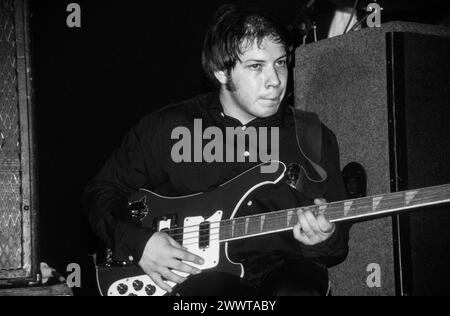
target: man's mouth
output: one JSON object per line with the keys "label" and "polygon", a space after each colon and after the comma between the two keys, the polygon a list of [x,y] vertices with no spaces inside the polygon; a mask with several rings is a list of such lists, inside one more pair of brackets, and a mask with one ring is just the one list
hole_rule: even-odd
{"label": "man's mouth", "polygon": [[275,102],[279,101],[279,97],[272,97],[274,98],[266,97],[262,97],[261,99],[263,100]]}

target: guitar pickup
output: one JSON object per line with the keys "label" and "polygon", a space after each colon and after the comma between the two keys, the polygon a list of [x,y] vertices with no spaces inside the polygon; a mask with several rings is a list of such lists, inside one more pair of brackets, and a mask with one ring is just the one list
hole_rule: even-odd
{"label": "guitar pickup", "polygon": [[204,249],[209,248],[210,244],[210,222],[204,222],[199,225],[200,232],[199,233],[199,247],[200,249]]}

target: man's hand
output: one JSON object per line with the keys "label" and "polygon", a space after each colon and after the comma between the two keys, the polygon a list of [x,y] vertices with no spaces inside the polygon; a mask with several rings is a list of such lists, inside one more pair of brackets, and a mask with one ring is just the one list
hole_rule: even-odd
{"label": "man's hand", "polygon": [[[305,245],[309,246],[313,246],[321,243],[325,241],[332,236],[335,231],[336,226],[328,221],[323,214],[320,215],[316,218],[311,211],[307,211],[299,210],[298,213],[299,222],[294,228],[294,237],[299,241]],[[319,206],[326,204],[325,200],[317,199],[313,202]]]}
{"label": "man's hand", "polygon": [[178,284],[184,282],[187,278],[182,277],[171,271],[173,270],[190,274],[198,274],[202,271],[181,261],[191,262],[200,265],[205,262],[202,258],[187,251],[179,244],[168,235],[157,231],[148,241],[141,259],[139,265],[159,287],[167,292],[172,293],[172,288],[164,282],[163,278]]}

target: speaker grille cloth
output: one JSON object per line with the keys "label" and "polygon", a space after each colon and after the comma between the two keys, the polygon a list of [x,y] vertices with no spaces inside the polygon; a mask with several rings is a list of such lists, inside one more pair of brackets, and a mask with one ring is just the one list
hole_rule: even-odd
{"label": "speaker grille cloth", "polygon": [[14,2],[10,0],[0,0],[0,134],[0,248],[0,270],[14,270],[22,268],[22,224],[21,201],[20,148],[20,138],[18,104],[18,93],[16,59],[16,44],[14,20]]}

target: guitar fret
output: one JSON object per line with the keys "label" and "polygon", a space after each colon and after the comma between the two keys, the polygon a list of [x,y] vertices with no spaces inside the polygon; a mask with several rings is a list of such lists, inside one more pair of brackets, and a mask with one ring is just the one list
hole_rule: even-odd
{"label": "guitar fret", "polygon": [[350,212],[352,209],[353,203],[355,202],[351,201],[349,202],[345,202],[344,205],[344,216],[347,216]]}
{"label": "guitar fret", "polygon": [[248,230],[249,226],[250,218],[246,218],[245,221],[245,232],[246,236],[248,234]]}
{"label": "guitar fret", "polygon": [[230,229],[231,229],[227,224],[226,225],[227,221],[223,221],[220,223],[220,227],[219,236],[220,240],[226,240],[230,238],[231,237],[231,233]]}
{"label": "guitar fret", "polygon": [[246,223],[245,218],[238,218],[234,220],[234,237],[242,237],[246,235],[245,231],[246,229]]}
{"label": "guitar fret", "polygon": [[405,201],[406,205],[409,205],[416,196],[418,193],[418,191],[410,191],[405,194]]}
{"label": "guitar fret", "polygon": [[280,213],[274,213],[272,214],[267,214],[265,219],[265,223],[264,232],[271,231],[278,230],[283,223],[283,222],[280,221]]}
{"label": "guitar fret", "polygon": [[264,227],[266,216],[267,215],[262,215],[260,218],[260,232],[263,232],[264,231]]}
{"label": "guitar fret", "polygon": [[247,228],[248,226],[247,234],[250,235],[254,234],[259,231],[259,221],[254,217],[249,217],[248,219],[248,223]]}
{"label": "guitar fret", "polygon": [[294,212],[295,211],[291,210],[287,212],[287,227],[293,226],[291,222],[294,216]]}
{"label": "guitar fret", "polygon": [[376,211],[381,202],[382,202],[383,198],[384,197],[375,197],[373,200],[372,208],[374,212],[375,211]]}

